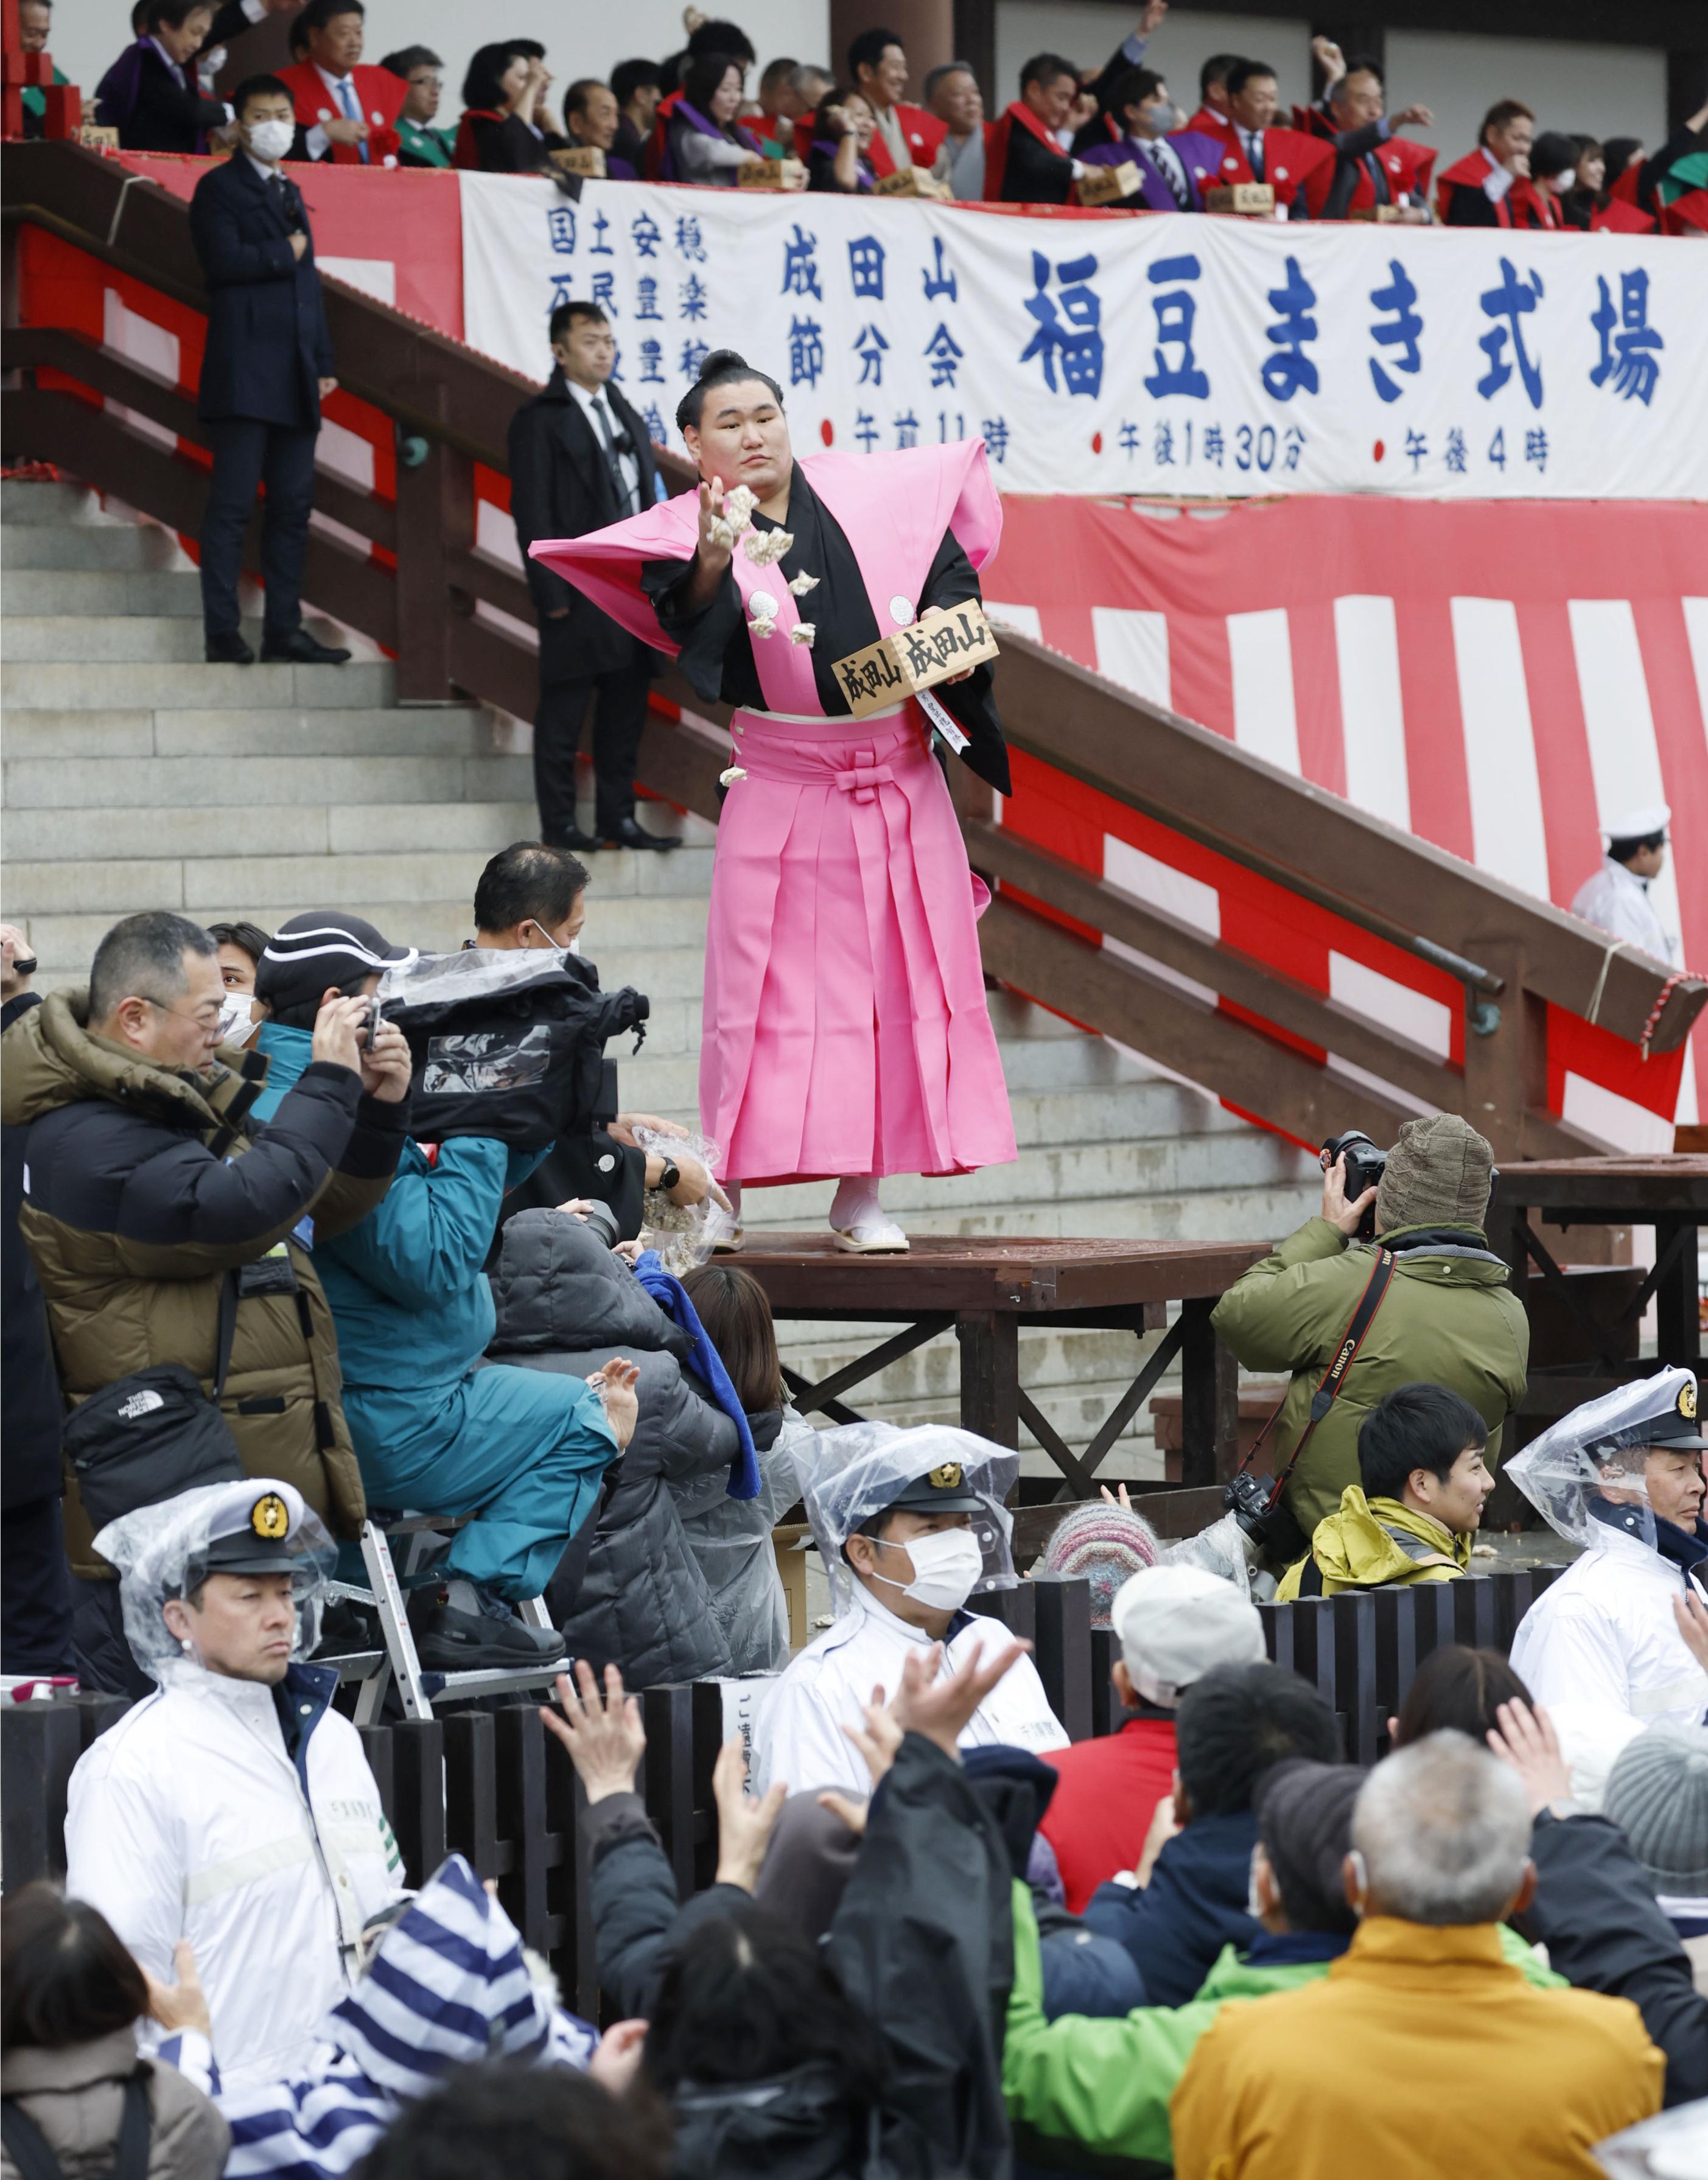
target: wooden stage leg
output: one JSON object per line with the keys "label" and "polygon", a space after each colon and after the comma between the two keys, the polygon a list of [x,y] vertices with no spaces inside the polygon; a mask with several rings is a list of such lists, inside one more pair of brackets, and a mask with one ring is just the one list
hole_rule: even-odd
{"label": "wooden stage leg", "polygon": [[1695,1220],[1657,1216],[1655,1227],[1656,1262],[1661,1262],[1682,1226],[1684,1230],[1676,1257],[1658,1283],[1656,1296],[1657,1319],[1657,1356],[1662,1362],[1697,1369],[1701,1351],[1698,1285],[1698,1236]]}
{"label": "wooden stage leg", "polygon": [[1216,1339],[1210,1320],[1215,1298],[1203,1297],[1182,1302],[1182,1484],[1204,1487],[1230,1479],[1238,1467],[1238,1401],[1237,1365],[1231,1351]]}
{"label": "wooden stage leg", "polygon": [[962,1313],[956,1321],[960,1347],[961,1426],[1002,1446],[1019,1449],[1018,1318],[1007,1312]]}

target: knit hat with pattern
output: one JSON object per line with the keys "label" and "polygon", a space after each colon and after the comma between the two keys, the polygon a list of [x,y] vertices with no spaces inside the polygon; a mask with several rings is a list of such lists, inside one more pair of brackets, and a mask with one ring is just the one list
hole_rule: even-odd
{"label": "knit hat with pattern", "polygon": [[1444,1225],[1481,1227],[1486,1213],[1493,1162],[1491,1145],[1459,1115],[1445,1113],[1408,1120],[1401,1126],[1379,1186],[1374,1212],[1378,1233],[1398,1228]]}
{"label": "knit hat with pattern", "polygon": [[1634,1852],[1645,1866],[1659,1896],[1698,1898],[1708,1895],[1708,1728],[1665,1724],[1650,1727],[1627,1743],[1608,1775],[1602,1813],[1623,1829]]}

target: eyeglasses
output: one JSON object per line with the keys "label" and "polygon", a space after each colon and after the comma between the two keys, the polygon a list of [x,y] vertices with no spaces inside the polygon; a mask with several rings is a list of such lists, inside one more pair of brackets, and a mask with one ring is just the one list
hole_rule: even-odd
{"label": "eyeglasses", "polygon": [[411,87],[431,88],[437,92],[443,88],[443,79],[436,74],[417,73],[411,75],[406,80]]}
{"label": "eyeglasses", "polygon": [[187,1013],[145,994],[135,994],[149,1005],[190,1022],[204,1032],[212,1031],[218,1027],[223,1008],[223,1000],[205,1003],[196,1013]]}

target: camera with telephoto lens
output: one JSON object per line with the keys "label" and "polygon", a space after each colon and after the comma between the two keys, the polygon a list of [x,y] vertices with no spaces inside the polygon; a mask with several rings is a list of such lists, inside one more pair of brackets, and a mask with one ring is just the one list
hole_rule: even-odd
{"label": "camera with telephoto lens", "polygon": [[[1326,1140],[1322,1146],[1321,1160],[1325,1171],[1344,1155],[1344,1193],[1349,1206],[1367,1190],[1380,1185],[1390,1155],[1362,1131],[1350,1130]],[[1375,1202],[1366,1208],[1353,1239],[1368,1241],[1375,1238]]]}
{"label": "camera with telephoto lens", "polygon": [[1278,1564],[1290,1564],[1309,1550],[1309,1539],[1278,1493],[1273,1478],[1242,1469],[1222,1490],[1222,1503],[1253,1548],[1252,1557],[1264,1556]]}
{"label": "camera with telephoto lens", "polygon": [[615,1247],[620,1238],[619,1222],[612,1207],[601,1198],[587,1199],[587,1208],[580,1214],[591,1231],[597,1235],[607,1250]]}

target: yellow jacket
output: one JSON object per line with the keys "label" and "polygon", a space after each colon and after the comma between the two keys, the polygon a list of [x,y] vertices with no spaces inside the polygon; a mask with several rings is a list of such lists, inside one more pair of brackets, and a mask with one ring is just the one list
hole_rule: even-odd
{"label": "yellow jacket", "polygon": [[[1469,1533],[1456,1535],[1429,1517],[1397,1500],[1380,1495],[1368,1502],[1360,1487],[1348,1485],[1342,1493],[1339,1511],[1321,1521],[1312,1535],[1312,1555],[1323,1575],[1322,1594],[1328,1597],[1348,1588],[1369,1588],[1388,1584],[1452,1580],[1467,1571],[1472,1544]],[[1303,1560],[1287,1571],[1277,1591],[1278,1603],[1297,1599],[1307,1561]]]}
{"label": "yellow jacket", "polygon": [[1373,1916],[1319,1982],[1221,2009],[1198,2043],[1171,2103],[1176,2180],[1414,2180],[1606,2179],[1591,2146],[1661,2109],[1665,2067],[1631,2001],[1575,1990],[1537,1990],[1503,1960],[1496,1924],[1439,1929]]}

